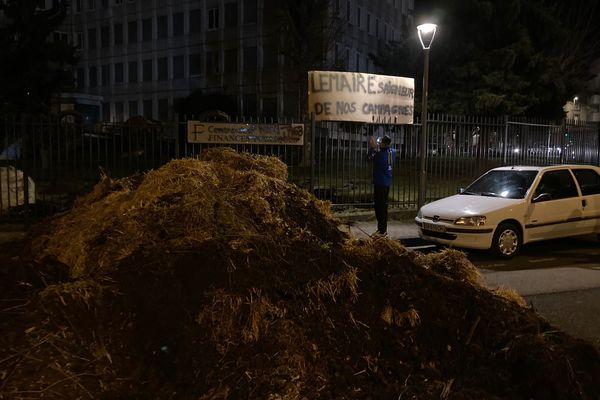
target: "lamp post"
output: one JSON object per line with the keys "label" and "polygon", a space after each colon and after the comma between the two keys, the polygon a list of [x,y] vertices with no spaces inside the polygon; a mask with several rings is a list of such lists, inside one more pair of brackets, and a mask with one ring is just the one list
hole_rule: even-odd
{"label": "lamp post", "polygon": [[428,86],[429,64],[429,50],[435,36],[437,25],[429,23],[428,23],[417,26],[418,34],[424,53],[424,63],[423,86],[422,98],[421,119],[422,117],[420,140],[420,162],[419,183],[418,206],[419,210],[424,205],[426,192],[426,170],[427,148],[426,144],[427,140],[427,108]]}

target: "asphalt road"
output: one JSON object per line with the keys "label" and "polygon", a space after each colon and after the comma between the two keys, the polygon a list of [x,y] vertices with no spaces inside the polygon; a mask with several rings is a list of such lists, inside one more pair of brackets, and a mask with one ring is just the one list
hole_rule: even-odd
{"label": "asphalt road", "polygon": [[490,269],[500,271],[506,271],[528,269],[540,269],[566,267],[576,267],[583,268],[600,269],[600,244],[595,237],[582,237],[580,238],[569,238],[539,242],[525,245],[522,249],[521,254],[509,260],[501,260],[491,256],[487,251],[467,251],[468,256],[472,263],[481,268]]}
{"label": "asphalt road", "polygon": [[[503,286],[515,289],[537,312],[557,328],[575,337],[592,342],[600,351],[600,243],[596,237],[579,237],[533,243],[523,247],[520,255],[509,260],[502,260],[495,257],[487,251],[464,250],[471,262],[482,271],[486,286],[491,287]],[[405,245],[418,251],[435,251],[439,248],[414,237],[404,237],[400,239]]]}
{"label": "asphalt road", "polygon": [[575,337],[587,340],[595,345],[600,351],[600,244],[596,238],[570,238],[536,243],[524,246],[520,255],[510,260],[500,260],[492,256],[487,252],[467,251],[468,258],[482,271],[486,284],[491,287],[504,286],[516,289],[535,310],[553,325]]}

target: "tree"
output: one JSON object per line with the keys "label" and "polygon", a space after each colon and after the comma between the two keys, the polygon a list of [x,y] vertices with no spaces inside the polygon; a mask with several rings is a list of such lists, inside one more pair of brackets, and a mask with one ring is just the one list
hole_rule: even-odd
{"label": "tree", "polygon": [[39,112],[48,110],[52,95],[71,85],[73,80],[70,67],[76,63],[75,48],[64,40],[52,36],[66,16],[67,4],[64,0],[55,2],[55,7],[48,10],[38,9],[38,0],[0,0],[0,11],[5,15],[0,25],[0,110],[19,112]]}
{"label": "tree", "polygon": [[[558,118],[563,116],[562,106],[579,91],[591,77],[589,70],[593,60],[599,57],[598,34],[593,28],[593,19],[599,12],[596,2],[573,0],[566,7],[563,2],[544,0],[434,0],[421,2],[422,10],[432,11],[439,27],[430,55],[429,111],[434,112],[478,114],[486,115],[523,114]],[[391,49],[388,56],[376,60],[390,74],[402,69],[392,60],[422,60],[422,51],[415,32],[412,37]],[[414,71],[422,71],[422,65],[407,64],[416,68],[409,76],[415,76]]]}
{"label": "tree", "polygon": [[237,114],[235,97],[233,96],[220,93],[212,93],[206,94],[201,90],[195,90],[186,97],[175,102],[174,109],[178,114],[196,116],[206,112],[219,111],[230,116]]}
{"label": "tree", "polygon": [[306,110],[307,98],[307,79],[309,70],[324,69],[336,69],[336,65],[327,65],[327,53],[333,51],[336,42],[342,34],[342,25],[336,14],[334,2],[330,0],[307,0],[303,1],[291,0],[265,0],[265,20],[272,21],[267,25],[271,27],[269,35],[273,44],[277,46],[285,61],[285,76],[282,80],[290,92],[294,91],[298,101],[298,116]]}

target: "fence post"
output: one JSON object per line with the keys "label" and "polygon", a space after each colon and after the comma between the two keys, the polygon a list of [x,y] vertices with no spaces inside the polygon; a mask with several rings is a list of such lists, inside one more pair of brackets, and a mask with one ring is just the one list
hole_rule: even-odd
{"label": "fence post", "polygon": [[[180,117],[178,113],[176,113],[175,116],[175,125],[174,129],[175,137],[175,151],[174,156],[175,154],[175,159],[179,159],[180,157],[180,147],[179,132],[181,123],[180,122]],[[187,128],[187,121],[186,123],[186,130]],[[187,131],[186,133],[186,138],[187,136]]]}
{"label": "fence post", "polygon": [[561,126],[560,136],[561,146],[560,160],[560,164],[564,164],[565,156],[565,137],[567,129],[566,119],[562,119]]}
{"label": "fence post", "polygon": [[597,151],[597,160],[596,165],[599,166],[600,166],[600,123],[596,123],[597,139],[597,145],[596,143]]}
{"label": "fence post", "polygon": [[316,138],[315,140],[316,124],[315,115],[312,111],[310,115],[311,129],[311,135],[310,150],[309,148],[310,154],[310,178],[309,183],[310,189],[310,193],[314,195],[315,168],[315,159],[316,157],[315,152],[315,148]]}
{"label": "fence post", "polygon": [[507,165],[507,161],[508,141],[509,118],[506,114],[504,120],[505,126],[504,138],[503,153],[503,165]]}

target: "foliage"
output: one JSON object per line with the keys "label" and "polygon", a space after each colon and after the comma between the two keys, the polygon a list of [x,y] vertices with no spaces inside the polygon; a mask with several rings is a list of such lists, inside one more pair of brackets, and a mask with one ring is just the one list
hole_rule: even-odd
{"label": "foliage", "polygon": [[0,4],[0,10],[5,17],[0,26],[0,92],[0,109],[16,111],[42,111],[48,108],[51,96],[64,88],[68,84],[72,84],[72,74],[68,67],[76,63],[75,48],[62,40],[50,40],[52,34],[60,25],[66,16],[67,4],[63,1],[58,3],[58,7],[43,11],[36,6],[40,3],[34,0],[2,0]]}
{"label": "foliage", "polygon": [[[565,102],[581,91],[591,76],[589,68],[593,60],[599,56],[598,33],[592,30],[592,22],[599,9],[595,2],[573,1],[566,5],[556,0],[504,0],[500,1],[480,0],[433,0],[422,2],[423,11],[438,24],[438,31],[430,53],[430,67],[429,112],[435,112],[489,115],[522,114],[549,117],[562,117]],[[374,60],[389,73],[413,76],[417,70],[417,82],[421,82],[422,53],[415,29],[412,36],[390,46],[386,55]]]}
{"label": "foliage", "polygon": [[178,114],[195,115],[205,112],[218,110],[229,115],[236,115],[237,111],[235,97],[233,96],[219,93],[213,94],[206,94],[199,90],[194,90],[187,96],[176,101],[174,105],[174,109]]}
{"label": "foliage", "polygon": [[289,91],[298,98],[299,111],[306,108],[300,105],[306,105],[307,71],[322,69],[339,69],[341,65],[329,65],[325,63],[327,53],[333,51],[336,42],[342,34],[342,25],[336,14],[334,1],[330,0],[308,0],[304,1],[288,0],[265,4],[265,20],[271,20],[272,24],[265,24],[273,28],[268,34],[271,40],[278,42],[277,46],[285,61],[285,83]]}

